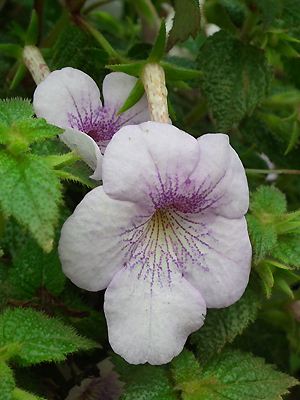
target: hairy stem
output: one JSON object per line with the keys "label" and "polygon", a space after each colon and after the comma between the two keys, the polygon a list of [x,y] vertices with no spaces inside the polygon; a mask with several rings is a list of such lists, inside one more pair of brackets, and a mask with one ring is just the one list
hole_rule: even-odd
{"label": "hairy stem", "polygon": [[144,86],[148,101],[150,116],[152,121],[160,122],[165,123],[169,123],[169,117],[167,99],[167,90],[165,80],[165,76],[163,68],[157,63],[147,63],[142,71],[141,78]]}
{"label": "hairy stem", "polygon": [[36,46],[29,45],[24,47],[23,54],[23,59],[24,63],[28,69],[31,74],[33,79],[37,85],[41,82],[50,74],[50,70],[45,61],[40,51]]}

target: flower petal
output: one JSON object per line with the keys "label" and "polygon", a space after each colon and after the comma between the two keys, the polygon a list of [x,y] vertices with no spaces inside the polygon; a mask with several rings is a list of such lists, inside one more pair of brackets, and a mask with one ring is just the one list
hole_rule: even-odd
{"label": "flower petal", "polygon": [[164,364],[180,353],[186,341],[188,335],[202,326],[206,310],[205,302],[199,292],[183,278],[179,272],[173,271],[170,282],[168,282],[167,271],[167,264],[162,269],[162,278],[163,282],[152,285],[150,279],[138,275],[139,269],[127,267],[122,269],[114,278],[106,290],[104,308],[108,325],[109,341],[114,351],[122,356],[129,363],[136,364],[148,362],[155,365]]}
{"label": "flower petal", "polygon": [[246,213],[249,205],[249,193],[247,181],[244,168],[237,154],[230,145],[228,136],[223,134],[205,134],[198,139],[200,151],[200,156],[198,165],[189,179],[199,182],[199,186],[205,184],[202,188],[206,190],[206,200],[210,207],[214,209],[216,213],[231,218],[240,218]]}
{"label": "flower petal", "polygon": [[[119,110],[127,99],[130,93],[137,81],[137,78],[134,77],[121,72],[113,72],[105,76],[102,87],[103,93],[104,103],[105,107],[113,108],[117,111]],[[123,125],[132,124],[137,124],[151,120],[148,110],[148,105],[147,100],[144,94],[143,97],[132,107],[127,111],[121,114],[121,117],[124,122]]]}
{"label": "flower petal", "polygon": [[[248,283],[251,265],[251,246],[248,234],[246,221],[244,217],[237,219],[228,219],[218,215],[212,214],[201,214],[196,217],[183,217],[180,222],[186,231],[191,233],[185,236],[191,240],[186,239],[185,243],[190,246],[190,253],[192,250],[192,246],[202,252],[197,263],[192,263],[187,260],[186,265],[185,278],[195,287],[200,291],[204,298],[208,308],[220,308],[229,306],[238,300],[242,295]],[[197,223],[199,228],[198,240],[196,243],[196,235]]]}
{"label": "flower petal", "polygon": [[63,128],[74,127],[70,118],[83,118],[92,111],[95,110],[101,106],[100,93],[98,88],[93,79],[83,72],[73,68],[68,67],[53,72],[42,82],[37,87],[34,94],[33,103],[34,109],[37,116],[45,118],[48,122]]}
{"label": "flower petal", "polygon": [[102,176],[102,161],[103,157],[98,146],[92,138],[79,130],[71,129],[66,129],[64,133],[60,137],[63,142],[71,149],[77,152],[90,168],[94,170],[94,172],[91,176],[91,178],[97,180],[101,180]]}
{"label": "flower petal", "polygon": [[103,173],[104,189],[106,193],[116,199],[135,201],[143,203],[151,203],[149,196],[151,190],[161,190],[167,183],[170,177],[174,178],[174,185],[180,186],[193,171],[198,162],[199,156],[199,147],[196,139],[186,133],[171,125],[154,122],[148,122],[134,126],[126,126],[120,129],[114,136],[107,147],[103,164]]}
{"label": "flower petal", "polygon": [[120,237],[120,231],[125,227],[130,226],[132,217],[137,213],[136,207],[131,203],[115,201],[105,195],[102,186],[94,189],[87,194],[63,226],[59,246],[59,253],[64,273],[78,286],[87,290],[94,291],[104,289],[109,283],[116,272],[121,269],[124,263],[124,255],[122,251],[122,240]]}

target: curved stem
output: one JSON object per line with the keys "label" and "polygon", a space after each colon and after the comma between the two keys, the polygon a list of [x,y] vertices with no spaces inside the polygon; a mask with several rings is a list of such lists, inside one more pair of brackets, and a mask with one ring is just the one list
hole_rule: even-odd
{"label": "curved stem", "polygon": [[37,85],[41,82],[50,74],[50,70],[43,57],[40,51],[36,46],[29,45],[24,47],[23,54],[23,59],[24,63],[28,69],[32,76],[32,77]]}

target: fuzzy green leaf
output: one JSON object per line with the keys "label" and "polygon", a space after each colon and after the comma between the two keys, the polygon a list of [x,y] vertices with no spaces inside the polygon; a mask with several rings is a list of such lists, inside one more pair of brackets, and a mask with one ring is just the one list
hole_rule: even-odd
{"label": "fuzzy green leaf", "polygon": [[174,378],[178,388],[182,391],[182,400],[253,400],[253,398],[260,400],[278,400],[282,399],[282,395],[287,394],[290,387],[297,385],[297,380],[274,369],[273,366],[266,364],[263,359],[255,357],[248,353],[244,353],[237,351],[227,351],[215,358],[201,370],[198,365],[192,354],[183,353],[174,360],[172,364]]}
{"label": "fuzzy green leaf", "polygon": [[47,317],[45,314],[29,309],[7,309],[0,317],[0,347],[18,344],[20,347],[13,358],[21,365],[29,365],[47,361],[61,361],[65,359],[68,354],[81,350],[88,350],[96,347],[95,342],[77,335],[73,329],[56,319]]}
{"label": "fuzzy green leaf", "polygon": [[273,257],[278,259],[285,264],[292,267],[300,268],[300,245],[299,247],[300,240],[299,236],[295,235],[288,235],[286,236],[281,236],[279,241],[277,245],[272,252]]}
{"label": "fuzzy green leaf", "polygon": [[261,221],[252,215],[247,215],[247,220],[249,233],[253,249],[254,257],[256,263],[269,253],[275,246],[277,242],[277,235],[276,231],[275,226],[271,224],[267,224]]}
{"label": "fuzzy green leaf", "polygon": [[19,99],[17,98],[15,99],[0,100],[0,121],[1,125],[4,124],[8,126],[14,122],[19,120],[30,119],[34,114],[30,101],[25,99]]}
{"label": "fuzzy green leaf", "polygon": [[215,354],[220,352],[226,344],[233,342],[237,335],[241,334],[248,325],[255,320],[260,303],[259,288],[249,286],[243,296],[238,302],[227,308],[218,310],[209,310],[203,327],[191,336],[191,343],[195,346],[199,359],[204,363],[211,359]]}
{"label": "fuzzy green leaf", "polygon": [[269,81],[269,74],[265,57],[263,52],[249,45],[244,44],[224,31],[220,31],[209,38],[200,53],[198,58],[200,70],[203,72],[202,89],[208,100],[209,106],[218,129],[225,130],[240,122],[247,114],[251,114],[255,108],[265,97],[267,92]]}
{"label": "fuzzy green leaf", "polygon": [[287,211],[287,205],[285,195],[281,191],[274,187],[270,186],[260,186],[257,191],[253,193],[251,198],[250,207],[251,211],[256,214],[264,214],[266,213],[276,215],[281,215]]}
{"label": "fuzzy green leaf", "polygon": [[12,286],[17,289],[15,297],[23,299],[30,299],[35,296],[36,296],[39,289],[44,288],[53,294],[58,295],[63,291],[66,279],[65,275],[63,274],[57,252],[53,251],[48,254],[44,253],[40,247],[31,239],[21,250],[14,261],[13,266],[10,270],[9,280]]}
{"label": "fuzzy green leaf", "polygon": [[[15,382],[12,370],[11,370],[5,362],[1,361],[0,362],[0,391],[1,397],[0,395],[1,400],[12,400],[12,391],[14,390],[15,386]],[[1,356],[1,348],[0,350],[0,358]]]}
{"label": "fuzzy green leaf", "polygon": [[152,400],[175,400],[177,399],[168,378],[165,367],[161,367],[148,365],[135,366],[127,363],[119,357],[114,357],[113,360],[116,371],[120,374],[120,378],[125,384],[124,393],[120,400],[139,400],[143,399]]}
{"label": "fuzzy green leaf", "polygon": [[170,32],[167,47],[168,49],[172,48],[176,43],[185,41],[190,36],[195,37],[200,29],[200,8],[198,0],[175,0],[175,15],[174,19],[173,26]]}
{"label": "fuzzy green leaf", "polygon": [[5,216],[12,216],[22,225],[28,228],[41,247],[46,251],[50,251],[53,245],[54,229],[58,219],[59,211],[58,206],[61,201],[60,181],[48,164],[40,158],[35,156],[28,156],[20,158],[15,158],[7,154],[3,151],[0,151],[0,206]]}

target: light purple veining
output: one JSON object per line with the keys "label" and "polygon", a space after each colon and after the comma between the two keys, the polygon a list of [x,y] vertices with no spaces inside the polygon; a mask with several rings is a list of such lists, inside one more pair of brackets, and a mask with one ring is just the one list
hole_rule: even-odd
{"label": "light purple veining", "polygon": [[211,231],[205,222],[201,222],[201,214],[215,205],[221,197],[214,194],[214,190],[223,177],[214,185],[210,184],[208,178],[200,184],[189,178],[185,180],[183,184],[179,184],[179,176],[168,177],[163,181],[158,172],[156,185],[152,185],[152,190],[149,191],[149,196],[153,205],[153,212],[146,216],[138,216],[131,227],[123,230],[121,235],[123,244],[122,250],[127,261],[123,265],[131,269],[139,268],[138,279],[149,279],[152,287],[156,281],[162,287],[165,280],[161,276],[167,273],[167,283],[171,285],[174,268],[184,276],[187,264],[208,271],[205,257],[207,252],[212,249],[211,243],[216,244]]}
{"label": "light purple veining", "polygon": [[107,106],[100,106],[93,110],[91,103],[88,109],[84,107],[80,111],[75,103],[76,113],[68,113],[68,122],[73,129],[76,129],[89,135],[98,145],[102,154],[104,154],[106,148],[113,135],[123,126],[131,122],[140,113],[133,113],[129,111],[122,114],[118,114],[118,108]]}

